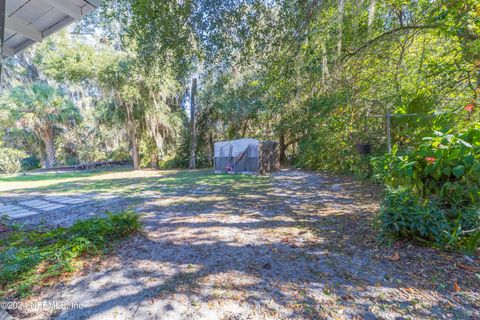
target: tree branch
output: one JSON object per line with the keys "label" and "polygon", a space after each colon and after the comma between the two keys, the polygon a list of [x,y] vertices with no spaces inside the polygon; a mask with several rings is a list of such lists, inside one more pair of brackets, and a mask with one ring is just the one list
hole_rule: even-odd
{"label": "tree branch", "polygon": [[381,40],[386,37],[396,33],[398,32],[411,30],[430,29],[434,29],[440,26],[438,24],[434,24],[432,25],[404,26],[393,29],[386,32],[368,41],[364,44],[356,49],[352,52],[345,55],[340,59],[343,63],[348,61],[350,58],[364,50],[373,44]]}

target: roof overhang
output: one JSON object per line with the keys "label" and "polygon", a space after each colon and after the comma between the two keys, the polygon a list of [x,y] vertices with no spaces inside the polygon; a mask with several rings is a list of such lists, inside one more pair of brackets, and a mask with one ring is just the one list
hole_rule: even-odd
{"label": "roof overhang", "polygon": [[26,48],[63,28],[84,16],[99,7],[99,0],[0,0],[5,2],[5,23],[3,43],[3,56],[12,56],[20,52]]}

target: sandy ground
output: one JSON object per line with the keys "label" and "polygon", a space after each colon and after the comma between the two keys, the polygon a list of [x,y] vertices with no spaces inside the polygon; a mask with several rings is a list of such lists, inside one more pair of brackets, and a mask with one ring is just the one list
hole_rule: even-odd
{"label": "sandy ground", "polygon": [[[113,256],[87,262],[82,272],[41,291],[25,302],[29,307],[12,313],[22,319],[210,319],[480,319],[480,273],[458,267],[467,264],[478,267],[479,260],[452,253],[446,253],[402,242],[389,249],[378,245],[372,219],[378,210],[379,192],[377,188],[360,184],[344,178],[291,170],[278,172],[269,179],[260,180],[250,185],[184,185],[161,194],[151,190],[135,208],[141,213],[145,231],[121,244]],[[397,251],[399,259],[390,259]]]}

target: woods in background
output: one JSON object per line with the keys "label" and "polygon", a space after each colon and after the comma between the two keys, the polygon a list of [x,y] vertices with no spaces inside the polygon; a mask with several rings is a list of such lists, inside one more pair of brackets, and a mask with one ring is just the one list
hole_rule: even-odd
{"label": "woods in background", "polygon": [[[105,0],[100,11],[93,13],[78,24],[72,35],[63,34],[52,38],[7,62],[5,74],[7,88],[3,100],[1,127],[3,148],[19,148],[46,166],[128,157],[136,168],[150,166],[192,166],[192,154],[197,166],[211,165],[214,141],[246,137],[279,141],[281,161],[312,169],[354,173],[368,178],[372,175],[370,159],[356,152],[356,144],[370,144],[374,156],[387,152],[385,118],[386,113],[419,115],[415,117],[393,118],[391,126],[393,143],[401,150],[408,150],[421,143],[421,138],[435,130],[445,131],[471,126],[480,120],[476,110],[480,92],[480,8],[477,1],[332,0],[328,1],[227,1],[213,0],[170,2],[139,0]],[[35,86],[48,87],[56,94],[40,103],[30,93]],[[48,126],[39,113],[28,121],[22,121],[28,114],[26,107],[48,109]],[[193,77],[198,78],[196,101],[191,98]],[[21,90],[15,88],[20,80],[32,83]],[[62,103],[73,113],[63,114]]]}

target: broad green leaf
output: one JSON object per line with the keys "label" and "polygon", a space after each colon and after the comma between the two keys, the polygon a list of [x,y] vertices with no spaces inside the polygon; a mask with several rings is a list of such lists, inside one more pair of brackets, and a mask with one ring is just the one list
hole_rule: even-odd
{"label": "broad green leaf", "polygon": [[465,167],[462,165],[458,165],[460,166],[456,166],[452,171],[453,174],[458,178],[459,178],[464,175],[465,171]]}

